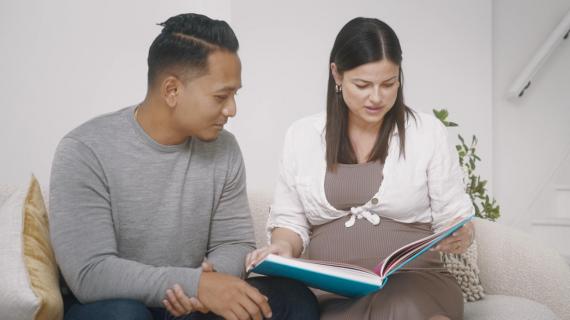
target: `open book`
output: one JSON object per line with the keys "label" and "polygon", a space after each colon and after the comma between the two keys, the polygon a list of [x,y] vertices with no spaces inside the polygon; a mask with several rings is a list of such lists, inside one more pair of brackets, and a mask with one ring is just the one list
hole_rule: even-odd
{"label": "open book", "polygon": [[470,216],[431,235],[408,244],[396,250],[390,254],[375,267],[373,271],[353,265],[332,262],[289,258],[279,256],[271,254],[255,266],[251,271],[259,274],[292,278],[302,282],[311,287],[349,297],[363,296],[381,289],[385,284],[389,276],[454,232],[473,218]]}

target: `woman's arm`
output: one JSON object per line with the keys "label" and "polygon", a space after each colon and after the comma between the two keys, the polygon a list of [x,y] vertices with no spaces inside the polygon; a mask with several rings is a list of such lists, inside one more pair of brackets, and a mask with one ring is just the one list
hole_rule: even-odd
{"label": "woman's arm", "polygon": [[[433,120],[436,121],[433,133],[433,137],[435,144],[434,152],[428,166],[427,172],[430,203],[432,210],[433,226],[436,231],[441,229],[457,221],[474,214],[474,209],[470,198],[466,192],[463,182],[463,174],[456,153],[452,151],[449,145],[446,128],[437,120]],[[433,250],[449,253],[464,253],[469,247],[473,241],[475,232],[473,224],[470,222],[439,243]]]}
{"label": "woman's arm", "polygon": [[298,234],[293,231],[286,228],[276,228],[272,231],[271,244],[282,248],[284,253],[289,254],[287,255],[296,258],[300,256],[303,250],[303,244],[302,240]]}

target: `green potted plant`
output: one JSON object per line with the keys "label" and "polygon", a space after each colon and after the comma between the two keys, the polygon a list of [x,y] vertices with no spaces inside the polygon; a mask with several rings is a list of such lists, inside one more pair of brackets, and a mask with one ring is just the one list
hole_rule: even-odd
{"label": "green potted plant", "polygon": [[[492,221],[496,221],[500,216],[500,207],[494,198],[490,198],[486,188],[487,180],[482,180],[480,176],[475,173],[476,165],[481,159],[476,153],[477,141],[477,137],[473,134],[470,145],[467,145],[464,138],[459,133],[458,138],[460,143],[455,146],[458,153],[459,162],[466,175],[464,180],[467,192],[471,199],[475,210],[475,216]],[[449,114],[446,109],[437,110],[433,109],[434,115],[447,127],[457,127],[459,124],[446,120]]]}

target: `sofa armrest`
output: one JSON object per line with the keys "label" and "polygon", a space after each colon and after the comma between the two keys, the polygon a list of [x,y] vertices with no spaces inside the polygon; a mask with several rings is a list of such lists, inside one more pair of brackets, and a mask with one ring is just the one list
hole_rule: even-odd
{"label": "sofa armrest", "polygon": [[517,296],[527,298],[544,304],[551,308],[555,313],[563,319],[570,319],[570,269],[566,262],[556,251],[533,239],[522,232],[501,224],[475,218],[476,236],[478,247],[478,262],[480,270],[480,278],[486,293]]}

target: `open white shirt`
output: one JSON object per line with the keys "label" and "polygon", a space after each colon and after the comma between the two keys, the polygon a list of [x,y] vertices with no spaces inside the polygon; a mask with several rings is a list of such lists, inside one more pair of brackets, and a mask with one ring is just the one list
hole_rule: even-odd
{"label": "open white shirt", "polygon": [[459,166],[457,154],[449,146],[446,129],[438,119],[430,115],[414,111],[416,119],[410,118],[406,120],[406,134],[405,157],[400,155],[398,130],[393,133],[383,171],[383,181],[374,196],[366,203],[349,211],[338,210],[330,205],[325,195],[324,185],[326,170],[324,127],[327,118],[324,112],[298,120],[291,125],[286,134],[275,193],[267,225],[270,240],[271,230],[276,227],[287,228],[297,233],[301,238],[305,249],[309,242],[311,225],[319,225],[335,219],[347,216],[347,223],[353,216],[365,218],[372,223],[376,222],[378,216],[385,217],[404,223],[423,222],[431,223],[435,231],[451,223],[456,217],[466,217],[473,214],[474,210],[472,203],[464,188],[462,171]]}

